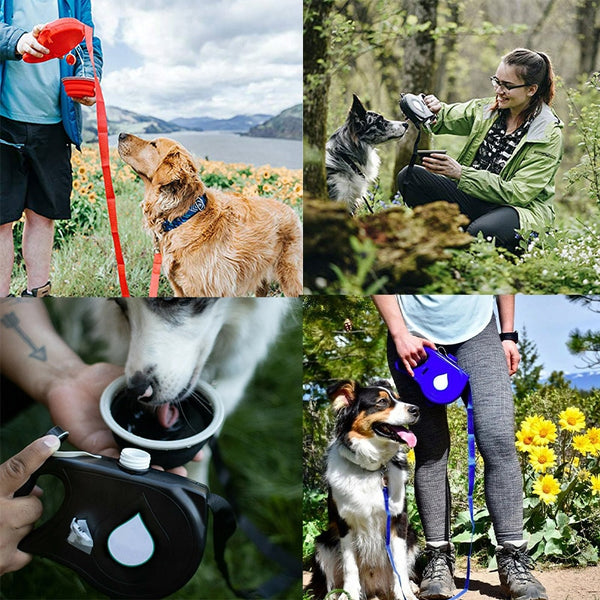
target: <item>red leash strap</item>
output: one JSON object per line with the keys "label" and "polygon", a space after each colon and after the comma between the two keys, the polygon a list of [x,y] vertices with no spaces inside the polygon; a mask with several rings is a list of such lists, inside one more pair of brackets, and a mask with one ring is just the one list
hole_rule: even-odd
{"label": "red leash strap", "polygon": [[153,264],[151,280],[150,284],[149,297],[153,298],[157,297],[159,282],[162,260],[162,256],[160,252],[156,251],[154,255],[154,260]]}
{"label": "red leash strap", "polygon": [[105,103],[95,66],[92,40],[93,30],[90,26],[85,25],[85,37],[86,45],[92,64],[95,83],[98,138],[105,191],[110,224],[114,247],[121,293],[124,298],[130,296],[126,279],[125,265],[121,247],[117,221],[116,200],[111,176],[108,137],[108,130]]}

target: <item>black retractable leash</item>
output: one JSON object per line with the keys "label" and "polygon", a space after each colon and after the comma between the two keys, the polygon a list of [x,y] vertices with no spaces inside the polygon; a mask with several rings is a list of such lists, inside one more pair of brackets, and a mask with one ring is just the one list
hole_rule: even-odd
{"label": "black retractable leash", "polygon": [[[64,500],[57,512],[46,522],[29,533],[19,544],[19,550],[51,559],[74,570],[98,590],[112,598],[162,598],[180,589],[195,573],[202,559],[206,541],[209,513],[213,513],[213,532],[215,560],[228,586],[238,597],[256,598],[256,592],[237,589],[232,585],[224,555],[227,542],[236,529],[236,518],[232,506],[223,498],[210,492],[207,487],[184,477],[150,468],[150,455],[140,449],[122,449],[120,460],[81,452],[55,452],[14,495],[21,496],[30,493],[40,475],[48,474],[56,476],[64,486]],[[56,427],[47,432],[64,439],[68,434]]]}
{"label": "black retractable leash", "polygon": [[424,101],[424,94],[417,95],[408,93],[409,94],[402,94],[399,102],[400,108],[405,115],[417,128],[417,134],[407,172],[400,191],[403,197],[406,186],[412,174],[413,170],[418,154],[418,147],[421,135],[421,126],[425,126],[431,133],[430,125],[435,119],[435,115],[427,106]]}

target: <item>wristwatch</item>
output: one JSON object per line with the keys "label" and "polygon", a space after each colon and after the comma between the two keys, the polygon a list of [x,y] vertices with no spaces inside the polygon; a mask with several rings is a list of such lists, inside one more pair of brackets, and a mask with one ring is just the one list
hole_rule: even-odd
{"label": "wristwatch", "polygon": [[503,332],[499,333],[501,341],[512,341],[516,343],[518,343],[518,334],[517,330],[512,332]]}

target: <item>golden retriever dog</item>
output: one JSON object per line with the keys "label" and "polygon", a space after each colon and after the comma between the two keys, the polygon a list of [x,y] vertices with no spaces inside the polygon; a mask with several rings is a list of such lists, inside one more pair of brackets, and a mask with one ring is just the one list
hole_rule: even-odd
{"label": "golden retriever dog", "polygon": [[272,282],[277,282],[285,296],[299,296],[302,292],[302,230],[299,218],[289,206],[270,198],[250,198],[231,192],[207,188],[200,178],[192,156],[182,145],[165,137],[149,141],[130,134],[120,133],[118,147],[121,158],[135,170],[146,186],[142,206],[146,228],[152,232],[156,246],[162,255],[162,268],[172,287],[175,296],[206,297],[241,296],[251,294],[266,296]]}

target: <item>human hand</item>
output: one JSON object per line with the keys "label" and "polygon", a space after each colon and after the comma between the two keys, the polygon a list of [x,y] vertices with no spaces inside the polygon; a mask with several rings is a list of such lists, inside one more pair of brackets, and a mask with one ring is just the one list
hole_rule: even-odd
{"label": "human hand", "polygon": [[414,377],[413,367],[416,367],[421,361],[427,357],[425,347],[436,349],[435,344],[429,340],[415,336],[410,334],[394,337],[394,341],[398,355],[409,375]]}
{"label": "human hand", "polygon": [[436,114],[442,109],[442,104],[439,99],[435,96],[431,94],[424,96],[424,101],[429,110],[435,114]]}
{"label": "human hand", "polygon": [[[48,392],[48,407],[54,424],[69,432],[69,442],[82,451],[118,458],[120,454],[120,450],[114,439],[112,432],[102,418],[99,408],[99,399],[105,387],[123,373],[123,368],[107,363],[98,363],[91,365],[84,365],[65,374],[56,381]],[[184,466],[179,466],[168,471],[183,476],[188,474]],[[201,451],[191,460],[199,462],[202,458]]]}
{"label": "human hand", "polygon": [[[17,545],[32,529],[36,521],[41,517],[43,510],[40,500],[34,495],[13,498],[14,493],[26,483],[30,477],[60,446],[60,440],[55,436],[49,435],[34,441],[16,455],[12,457],[0,466],[0,513],[3,517],[0,521],[0,575],[20,569],[30,562],[31,555],[19,550]],[[34,494],[40,495],[39,488],[34,488]]]}
{"label": "human hand", "polygon": [[45,24],[38,24],[33,27],[32,31],[24,34],[18,40],[16,48],[17,53],[21,55],[27,53],[37,58],[41,58],[50,52],[50,50],[38,42],[37,39],[40,33],[45,26]]}
{"label": "human hand", "polygon": [[514,341],[506,340],[502,341],[502,345],[506,358],[510,377],[515,374],[518,368],[520,361],[520,354],[517,345]]}
{"label": "human hand", "polygon": [[423,158],[422,161],[423,166],[429,171],[436,174],[446,176],[452,179],[459,180],[462,173],[462,166],[454,159],[446,154],[441,154],[435,153]]}
{"label": "human hand", "polygon": [[102,419],[99,408],[99,399],[105,387],[123,373],[123,368],[107,363],[99,363],[88,365],[81,363],[53,381],[47,393],[47,405],[54,424],[69,432],[69,441],[79,449],[87,452],[115,457],[119,457],[119,450],[111,431]]}
{"label": "human hand", "polygon": [[83,97],[81,98],[73,98],[74,101],[80,104],[87,106],[93,106],[96,102],[96,98],[94,97]]}

